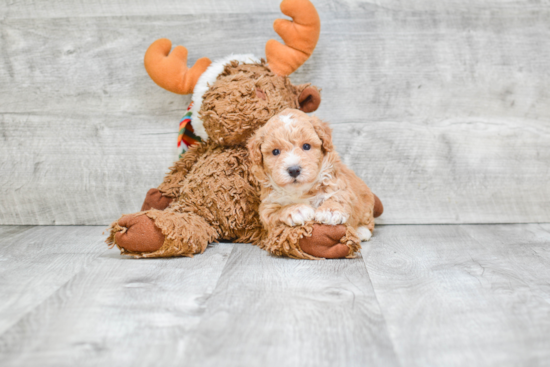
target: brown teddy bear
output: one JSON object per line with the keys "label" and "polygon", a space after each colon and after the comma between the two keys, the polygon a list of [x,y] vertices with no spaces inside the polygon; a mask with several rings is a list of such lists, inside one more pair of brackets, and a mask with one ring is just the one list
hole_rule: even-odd
{"label": "brown teddy bear", "polygon": [[[292,21],[279,19],[275,21],[274,28],[284,41],[285,45],[271,39],[266,45],[267,63],[250,55],[233,55],[213,63],[207,58],[200,58],[191,69],[187,67],[187,49],[178,45],[170,54],[171,42],[166,39],[157,40],[147,50],[144,61],[147,72],[158,85],[170,91],[181,94],[193,94],[189,115],[193,126],[187,126],[182,137],[185,142],[194,142],[175,164],[158,189],[149,190],[141,212],[123,216],[111,225],[111,233],[106,242],[121,249],[121,253],[141,257],[191,256],[204,251],[209,243],[219,240],[230,240],[236,242],[251,242],[274,254],[306,259],[350,257],[360,248],[360,242],[354,230],[344,225],[334,226],[309,223],[298,227],[281,226],[267,234],[262,228],[258,214],[260,185],[250,170],[251,164],[246,146],[248,138],[273,116],[286,108],[297,108],[305,112],[315,111],[320,103],[320,94],[316,88],[307,84],[294,86],[287,77],[305,62],[314,50],[320,31],[320,22],[317,12],[309,0],[284,0],[281,4],[282,12],[291,17]],[[376,214],[382,214],[380,201]]]}

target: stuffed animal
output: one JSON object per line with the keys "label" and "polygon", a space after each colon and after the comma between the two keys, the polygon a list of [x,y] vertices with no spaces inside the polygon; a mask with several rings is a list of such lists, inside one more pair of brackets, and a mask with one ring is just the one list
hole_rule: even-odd
{"label": "stuffed animal", "polygon": [[189,145],[158,188],[149,190],[140,212],[123,216],[111,225],[108,243],[119,248],[122,254],[144,257],[191,256],[205,251],[209,243],[219,240],[230,240],[236,242],[251,242],[276,255],[305,259],[350,257],[359,247],[359,238],[353,229],[343,225],[336,226],[310,223],[293,227],[282,225],[267,233],[263,230],[258,213],[260,201],[260,185],[251,171],[251,163],[246,146],[247,140],[274,115],[287,108],[293,108],[308,112],[316,111],[321,101],[319,90],[309,84],[293,85],[287,77],[307,60],[315,48],[320,32],[320,18],[309,0],[282,0],[281,11],[293,20],[275,20],[274,28],[286,44],[270,39],[266,45],[266,62],[251,55],[234,55],[212,62],[207,58],[200,58],[191,69],[187,67],[187,48],[176,46],[170,54],[171,42],[165,38],[155,41],[146,52],[144,62],[148,74],[161,87],[175,93],[193,94],[191,106],[180,125],[179,145],[183,148]]}

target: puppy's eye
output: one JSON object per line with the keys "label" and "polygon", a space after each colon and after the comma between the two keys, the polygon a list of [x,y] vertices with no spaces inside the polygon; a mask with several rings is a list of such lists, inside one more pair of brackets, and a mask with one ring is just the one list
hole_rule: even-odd
{"label": "puppy's eye", "polygon": [[280,154],[280,153],[279,149],[274,149],[272,152],[273,156],[274,154],[275,156]]}
{"label": "puppy's eye", "polygon": [[307,144],[303,144],[303,150],[310,150],[311,146],[310,145],[306,143]]}

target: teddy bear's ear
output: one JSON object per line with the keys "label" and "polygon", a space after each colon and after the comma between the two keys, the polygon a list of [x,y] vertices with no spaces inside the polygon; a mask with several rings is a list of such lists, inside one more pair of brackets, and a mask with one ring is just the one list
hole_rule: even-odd
{"label": "teddy bear's ear", "polygon": [[322,142],[322,147],[325,152],[332,152],[334,148],[332,142],[332,130],[328,123],[322,121],[315,116],[311,116],[310,121],[314,129]]}
{"label": "teddy bear's ear", "polygon": [[308,86],[303,89],[298,98],[299,106],[300,110],[307,113],[316,111],[321,103],[321,96],[319,91],[314,86]]}

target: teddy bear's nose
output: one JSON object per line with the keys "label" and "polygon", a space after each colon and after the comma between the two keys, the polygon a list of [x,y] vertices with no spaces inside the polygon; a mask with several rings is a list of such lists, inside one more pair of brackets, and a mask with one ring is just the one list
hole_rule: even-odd
{"label": "teddy bear's nose", "polygon": [[301,172],[301,167],[299,166],[293,166],[288,168],[288,172],[291,177],[295,178],[299,176]]}

